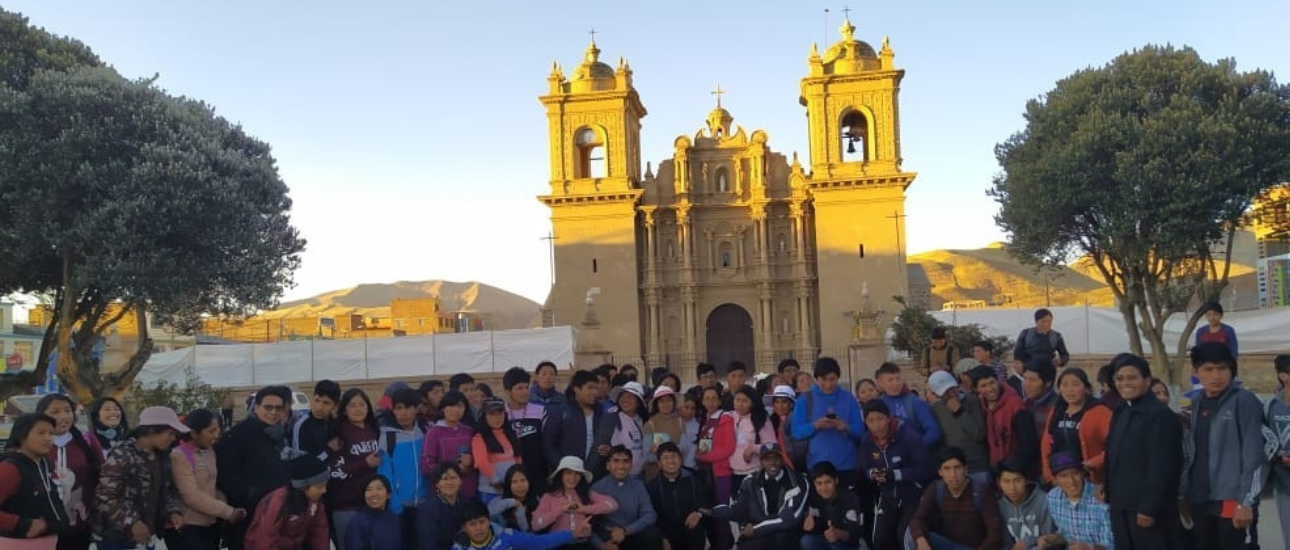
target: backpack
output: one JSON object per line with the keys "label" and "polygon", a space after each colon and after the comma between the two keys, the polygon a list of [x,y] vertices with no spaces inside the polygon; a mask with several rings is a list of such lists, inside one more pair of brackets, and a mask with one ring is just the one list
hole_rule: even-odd
{"label": "backpack", "polygon": [[[934,482],[935,484],[935,501],[939,509],[942,504],[947,492],[947,486],[943,480],[938,480]],[[970,482],[970,486],[972,493],[974,508],[981,509],[982,503],[982,497],[977,483]]]}
{"label": "backpack", "polygon": [[[1025,328],[1022,332],[1018,340],[1018,345],[1025,347],[1027,354],[1027,359],[1029,359],[1030,344],[1029,344],[1031,336],[1035,334],[1034,328]],[[1048,333],[1048,338],[1051,349],[1055,352],[1058,348],[1058,333],[1051,329]]]}

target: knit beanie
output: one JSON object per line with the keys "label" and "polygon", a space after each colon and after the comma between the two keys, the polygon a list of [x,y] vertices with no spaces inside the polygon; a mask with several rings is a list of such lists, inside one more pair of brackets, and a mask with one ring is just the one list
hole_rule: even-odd
{"label": "knit beanie", "polygon": [[328,481],[330,474],[325,464],[315,456],[306,455],[295,458],[291,462],[291,484],[293,488],[303,489],[311,485]]}

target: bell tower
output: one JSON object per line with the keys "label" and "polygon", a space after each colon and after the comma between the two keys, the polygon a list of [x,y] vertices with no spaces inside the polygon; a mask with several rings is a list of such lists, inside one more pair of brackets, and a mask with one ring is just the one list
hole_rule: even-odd
{"label": "bell tower", "polygon": [[[900,144],[898,92],[905,70],[896,68],[890,43],[884,38],[880,52],[855,37],[855,27],[847,17],[840,30],[841,40],[829,47],[822,56],[813,44],[808,60],[809,73],[800,83],[800,104],[807,108],[811,172],[803,183],[811,193],[816,240],[821,346],[827,349],[847,345],[852,339],[850,325],[840,320],[844,312],[862,310],[862,302],[892,318],[900,310],[891,297],[908,295],[907,270],[905,266],[905,191],[917,174],[903,171]],[[873,301],[862,300],[862,287],[872,288]]]}
{"label": "bell tower", "polygon": [[641,345],[637,243],[637,205],[641,197],[640,122],[647,113],[632,83],[632,70],[621,57],[616,68],[602,62],[594,37],[570,78],[566,78],[559,64],[555,62],[547,79],[549,92],[539,98],[547,111],[551,172],[548,194],[537,198],[550,208],[553,232],[555,282],[544,308],[545,316],[558,325],[579,326],[589,315],[594,300],[594,315],[600,323],[598,346],[621,355],[640,356]]}

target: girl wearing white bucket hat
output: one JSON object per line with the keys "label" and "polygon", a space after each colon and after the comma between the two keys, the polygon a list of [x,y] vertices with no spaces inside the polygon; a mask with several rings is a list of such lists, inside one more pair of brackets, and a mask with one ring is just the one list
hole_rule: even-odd
{"label": "girl wearing white bucket hat", "polygon": [[606,515],[617,511],[617,503],[604,495],[591,491],[590,486],[593,476],[584,466],[582,459],[572,456],[566,456],[560,460],[549,480],[550,491],[542,496],[537,509],[533,514],[532,526],[535,533],[549,528],[550,532],[573,531],[591,521],[593,516]]}

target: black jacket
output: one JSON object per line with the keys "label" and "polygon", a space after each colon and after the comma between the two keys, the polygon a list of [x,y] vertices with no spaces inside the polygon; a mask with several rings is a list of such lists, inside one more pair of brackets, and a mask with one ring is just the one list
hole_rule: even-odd
{"label": "black jacket", "polygon": [[232,428],[221,439],[216,448],[216,454],[218,470],[217,487],[226,495],[228,503],[233,507],[254,510],[256,505],[265,495],[289,483],[291,474],[285,446],[285,433],[270,435],[270,431],[277,432],[284,431],[285,425],[271,428],[253,415]]}
{"label": "black jacket", "polygon": [[593,441],[590,451],[586,452],[587,431],[584,413],[576,401],[562,407],[549,411],[544,420],[542,431],[543,445],[547,465],[554,468],[564,456],[573,456],[583,459],[585,468],[598,479],[606,474],[604,458],[597,454],[596,448],[601,445],[608,445],[613,434],[612,424],[600,421],[604,415],[599,406],[593,406]]}
{"label": "black jacket", "polygon": [[814,517],[814,526],[808,533],[823,535],[831,522],[834,527],[844,530],[848,533],[847,546],[856,546],[863,533],[862,517],[859,500],[855,493],[839,485],[833,500],[826,500],[813,490],[808,498],[806,511],[803,520],[807,517]]}
{"label": "black jacket", "polygon": [[453,546],[453,540],[462,527],[462,518],[468,504],[475,500],[459,494],[455,504],[450,504],[435,492],[417,509],[417,549],[422,550],[450,550]]}
{"label": "black jacket", "polygon": [[1126,402],[1117,408],[1112,417],[1111,426],[1106,445],[1105,482],[1107,502],[1113,511],[1131,511],[1158,519],[1166,517],[1176,509],[1183,455],[1181,426],[1175,413],[1149,393],[1135,400]]}
{"label": "black jacket", "polygon": [[683,469],[675,481],[669,480],[661,473],[646,485],[651,502],[658,516],[659,527],[666,529],[684,529],[684,522],[690,514],[701,509],[711,510],[713,506],[711,490],[701,478]]}
{"label": "black jacket", "polygon": [[60,533],[66,526],[65,508],[52,479],[52,468],[48,461],[42,457],[39,462],[35,462],[25,455],[14,452],[6,456],[0,464],[0,492],[6,493],[13,490],[0,504],[0,524],[13,524],[9,529],[0,528],[0,538],[25,538],[33,520],[42,519],[49,525],[43,536]]}
{"label": "black jacket", "polygon": [[[799,530],[804,518],[805,506],[810,490],[804,478],[787,469],[783,469],[777,479],[768,479],[764,471],[745,477],[739,490],[739,497],[730,505],[719,505],[714,510],[714,517],[720,520],[753,525],[753,538],[763,537],[778,532]],[[772,512],[764,488],[771,484],[778,485],[776,510]]]}
{"label": "black jacket", "polygon": [[317,457],[324,462],[328,462],[330,458],[330,451],[328,444],[335,427],[335,419],[320,420],[315,418],[309,411],[305,411],[297,417],[291,420],[288,437],[289,445],[295,450]]}

